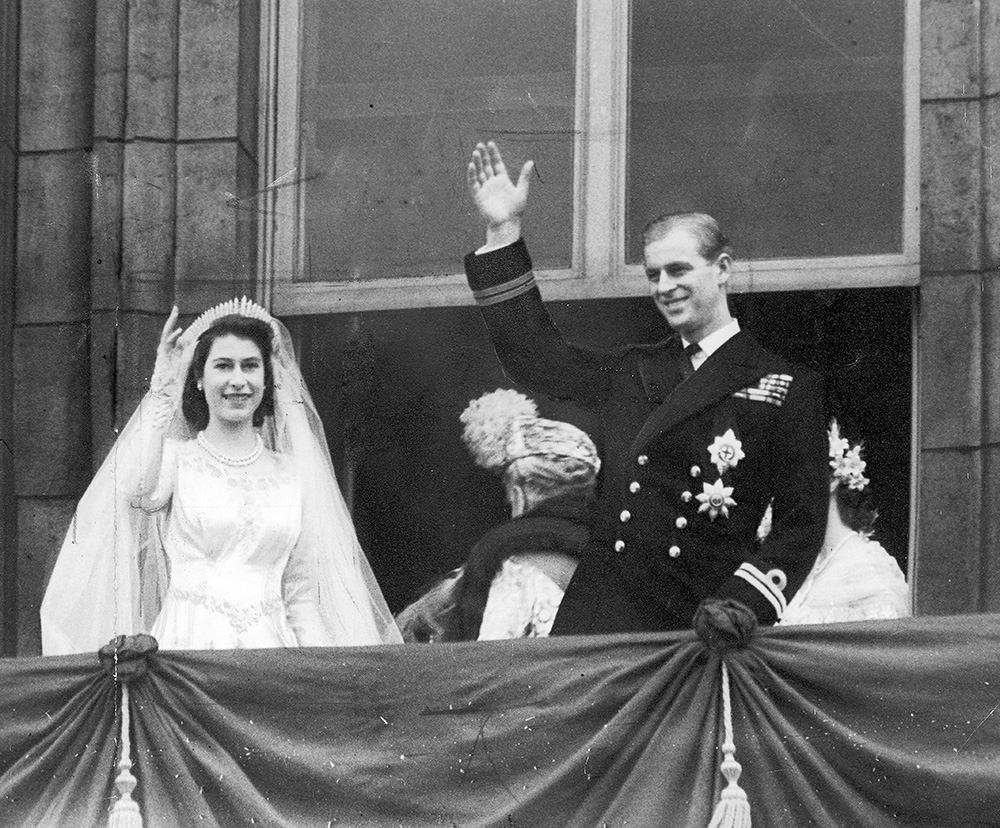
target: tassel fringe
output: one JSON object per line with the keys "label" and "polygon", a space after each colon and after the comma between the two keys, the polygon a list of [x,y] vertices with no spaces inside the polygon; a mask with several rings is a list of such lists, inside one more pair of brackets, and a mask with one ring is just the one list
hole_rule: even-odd
{"label": "tassel fringe", "polygon": [[118,774],[115,780],[115,786],[119,795],[110,813],[108,828],[143,828],[143,821],[139,807],[132,797],[132,793],[138,783],[131,771],[132,765],[130,754],[130,725],[128,684],[124,682],[121,685],[121,755],[118,765]]}
{"label": "tassel fringe", "polygon": [[749,801],[745,792],[738,783],[742,768],[740,764],[735,758],[735,745],[733,736],[732,713],[729,677],[727,665],[722,660],[722,685],[725,739],[723,746],[724,757],[721,766],[721,771],[728,783],[721,794],[708,828],[751,828],[751,818]]}

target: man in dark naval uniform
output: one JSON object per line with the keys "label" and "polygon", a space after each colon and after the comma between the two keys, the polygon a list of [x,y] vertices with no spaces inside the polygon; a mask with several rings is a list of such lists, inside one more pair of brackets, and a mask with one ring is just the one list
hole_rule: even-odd
{"label": "man in dark naval uniform", "polygon": [[[644,231],[644,264],[652,296],[675,334],[661,343],[605,351],[566,343],[550,319],[534,281],[520,222],[526,204],[532,161],[525,164],[515,185],[508,175],[497,146],[478,144],[468,169],[470,191],[487,226],[487,244],[465,258],[467,276],[506,374],[529,389],[600,411],[604,430],[604,472],[591,544],[572,579],[556,619],[553,634],[643,631],[686,628],[721,608],[743,628],[776,622],[812,566],[824,535],[829,489],[828,451],[821,380],[817,375],[765,350],[730,315],[726,289],[732,266],[727,242],[713,218],[703,214],[678,214],[656,218]],[[773,528],[762,543],[757,542],[757,529],[770,504]],[[707,639],[703,623],[694,624]]]}

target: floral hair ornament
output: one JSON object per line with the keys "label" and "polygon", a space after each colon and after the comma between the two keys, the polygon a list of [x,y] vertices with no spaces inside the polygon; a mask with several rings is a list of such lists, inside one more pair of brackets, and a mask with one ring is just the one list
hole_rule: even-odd
{"label": "floral hair ornament", "polygon": [[871,481],[863,475],[866,467],[866,461],[861,458],[861,443],[852,447],[847,439],[840,436],[839,427],[835,419],[833,420],[828,431],[830,464],[833,476],[839,484],[846,485],[849,490],[862,491]]}
{"label": "floral hair ornament", "polygon": [[182,337],[187,342],[195,342],[217,321],[227,316],[240,316],[260,320],[275,329],[275,320],[267,310],[245,296],[239,299],[228,300],[205,311],[187,328]]}

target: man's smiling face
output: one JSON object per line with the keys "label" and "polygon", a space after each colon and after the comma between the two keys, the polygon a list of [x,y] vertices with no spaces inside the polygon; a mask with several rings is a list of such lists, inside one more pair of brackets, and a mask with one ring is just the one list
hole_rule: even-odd
{"label": "man's smiling face", "polygon": [[644,263],[652,297],[670,326],[689,342],[697,342],[725,325],[730,319],[725,286],[729,277],[731,264],[728,254],[722,254],[711,262],[701,254],[697,237],[681,226],[669,231],[666,235],[647,244],[644,250]]}

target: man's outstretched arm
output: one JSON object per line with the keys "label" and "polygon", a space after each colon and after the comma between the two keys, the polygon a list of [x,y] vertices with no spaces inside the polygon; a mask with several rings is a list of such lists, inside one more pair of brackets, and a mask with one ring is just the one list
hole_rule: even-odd
{"label": "man's outstretched arm", "polygon": [[609,354],[576,346],[566,342],[551,320],[536,286],[529,255],[521,236],[521,219],[526,207],[533,162],[528,160],[522,167],[516,184],[510,179],[497,145],[493,141],[477,144],[467,169],[469,190],[486,225],[487,245],[465,258],[466,274],[504,370],[508,377],[535,393],[574,401],[589,408],[604,401],[609,385]]}

